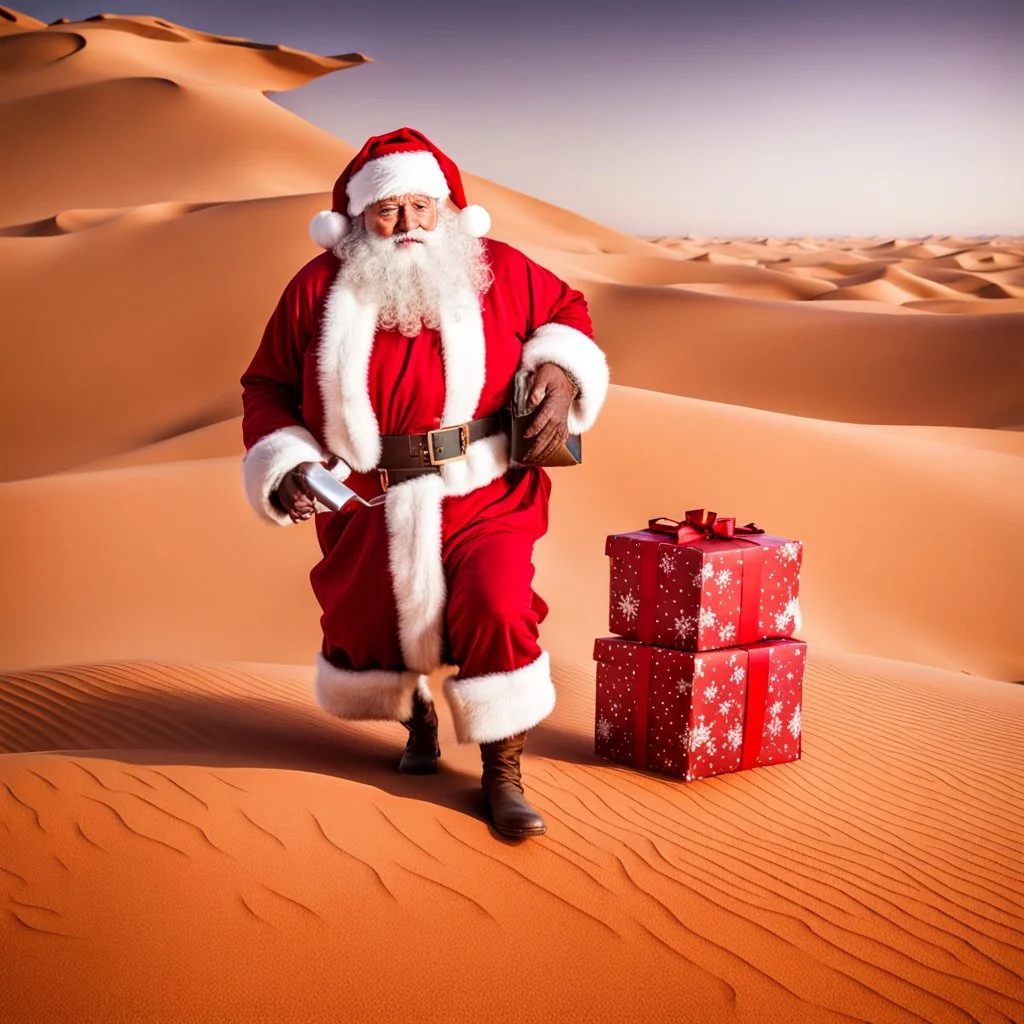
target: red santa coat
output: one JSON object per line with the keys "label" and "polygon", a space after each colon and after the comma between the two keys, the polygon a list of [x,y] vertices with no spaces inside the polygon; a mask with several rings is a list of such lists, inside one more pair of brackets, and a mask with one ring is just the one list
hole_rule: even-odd
{"label": "red santa coat", "polygon": [[[553,709],[555,697],[547,654],[537,645],[538,627],[548,608],[531,587],[533,543],[546,531],[550,477],[539,467],[509,467],[509,438],[504,432],[472,442],[464,459],[441,466],[440,471],[390,485],[383,507],[316,513],[316,527],[323,557],[310,576],[322,610],[323,646],[317,657],[316,692],[320,704],[342,718],[408,718],[414,688],[430,699],[424,676],[442,664],[459,664],[460,673],[443,684],[460,742],[488,742],[531,727]],[[605,399],[609,381],[605,355],[596,344],[583,295],[506,243],[484,240],[495,282],[481,298],[468,292],[440,311],[440,328],[413,339],[376,328],[377,308],[358,299],[345,282],[337,256],[327,251],[307,263],[287,285],[269,321],[256,354],[243,376],[244,487],[251,504],[267,521],[292,524],[269,500],[286,473],[302,462],[342,458],[333,472],[364,497],[379,494],[380,435],[424,432],[491,414],[508,404],[516,370],[553,362],[573,374],[582,389],[569,410],[569,430],[580,434],[592,426]]]}

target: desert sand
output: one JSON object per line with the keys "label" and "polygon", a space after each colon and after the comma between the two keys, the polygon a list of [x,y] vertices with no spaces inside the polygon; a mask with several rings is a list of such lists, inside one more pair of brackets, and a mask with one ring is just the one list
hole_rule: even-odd
{"label": "desert sand", "polygon": [[[1024,612],[1024,239],[1015,237],[633,238],[467,173],[467,192],[492,212],[494,236],[515,244],[586,291],[614,382],[579,469],[552,471],[551,529],[536,550],[536,588],[552,609],[541,629],[559,694],[556,712],[530,735],[523,764],[527,791],[548,820],[547,836],[519,843],[499,839],[480,818],[477,747],[459,747],[441,700],[441,773],[412,779],[394,772],[405,731],[394,723],[341,723],[318,708],[310,691],[319,615],[306,578],[318,552],[312,525],[275,529],[257,520],[241,495],[239,378],[285,281],[316,252],[305,230],[354,148],[294,116],[264,96],[367,61],[362,53],[325,57],[195,31],[155,17],[106,16],[49,26],[0,7],[0,130],[8,146],[0,183],[0,278],[4,311],[0,531],[4,546],[0,649],[0,1021],[733,1021],[1014,1022],[1024,1013]],[[805,542],[801,600],[808,651],[802,760],[687,784],[602,761],[593,755],[594,637],[608,634],[605,536],[701,506]]]}

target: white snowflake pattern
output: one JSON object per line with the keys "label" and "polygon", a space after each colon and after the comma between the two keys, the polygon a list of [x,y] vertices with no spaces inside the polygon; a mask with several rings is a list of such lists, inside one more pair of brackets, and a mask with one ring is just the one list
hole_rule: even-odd
{"label": "white snowflake pattern", "polygon": [[782,632],[786,630],[791,622],[795,623],[799,614],[798,598],[790,598],[784,609],[775,615],[775,626],[777,631]]}
{"label": "white snowflake pattern", "polygon": [[702,678],[704,673],[704,664],[703,660],[699,658],[695,658],[694,663],[694,679]]}
{"label": "white snowflake pattern", "polygon": [[692,635],[697,625],[697,619],[693,616],[684,614],[679,615],[675,620],[674,624],[676,633],[681,639],[685,639]]}
{"label": "white snowflake pattern", "polygon": [[688,749],[693,753],[708,744],[712,739],[712,728],[704,722],[703,716],[700,716],[699,722],[689,732]]}
{"label": "white snowflake pattern", "polygon": [[688,694],[692,689],[692,683],[684,678],[680,678],[676,685],[677,692],[682,695]]}
{"label": "white snowflake pattern", "polygon": [[771,705],[769,709],[769,713],[774,717],[778,716],[783,706],[782,701],[776,701]]}
{"label": "white snowflake pattern", "polygon": [[709,608],[701,608],[699,614],[699,625],[700,629],[705,629],[713,627],[717,620],[716,612]]}
{"label": "white snowflake pattern", "polygon": [[732,570],[727,568],[719,570],[715,577],[715,582],[719,588],[724,588],[731,582],[732,576]]}
{"label": "white snowflake pattern", "polygon": [[738,665],[733,670],[731,677],[731,681],[735,683],[741,683],[744,681],[746,673],[743,667]]}
{"label": "white snowflake pattern", "polygon": [[721,642],[727,644],[732,642],[736,635],[736,626],[732,623],[722,623],[719,628],[719,636]]}
{"label": "white snowflake pattern", "polygon": [[702,581],[710,581],[715,573],[715,569],[710,559],[703,564],[701,572]]}
{"label": "white snowflake pattern", "polygon": [[668,551],[663,551],[660,562],[660,567],[663,573],[670,575],[675,571],[675,560],[673,559]]}
{"label": "white snowflake pattern", "polygon": [[743,733],[742,726],[737,722],[729,728],[726,739],[730,749],[735,750],[741,746],[743,737]]}
{"label": "white snowflake pattern", "polygon": [[638,610],[638,601],[635,595],[631,592],[621,596],[618,603],[620,611],[627,620],[631,620],[635,618]]}
{"label": "white snowflake pattern", "polygon": [[612,723],[606,718],[602,716],[597,725],[597,734],[602,740],[606,740],[612,735]]}
{"label": "white snowflake pattern", "polygon": [[725,716],[729,714],[736,701],[730,699],[720,703],[718,707],[719,713],[720,715]]}
{"label": "white snowflake pattern", "polygon": [[718,694],[718,688],[717,684],[713,683],[704,688],[704,697],[708,700],[713,700]]}
{"label": "white snowflake pattern", "polygon": [[779,547],[779,554],[784,561],[795,562],[799,558],[800,550],[800,545],[795,542],[787,542]]}
{"label": "white snowflake pattern", "polygon": [[782,728],[782,722],[780,718],[777,717],[770,719],[767,728],[769,733],[773,738],[778,736]]}
{"label": "white snowflake pattern", "polygon": [[799,737],[801,730],[801,709],[798,703],[788,723],[788,729],[794,738]]}

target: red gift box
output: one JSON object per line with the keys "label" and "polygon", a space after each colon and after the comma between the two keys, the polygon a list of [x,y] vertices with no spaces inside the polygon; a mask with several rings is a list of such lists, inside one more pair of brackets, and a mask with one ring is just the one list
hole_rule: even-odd
{"label": "red gift box", "polygon": [[597,662],[595,752],[599,757],[688,780],[800,759],[801,753],[801,704],[806,642],[792,639],[775,639],[707,652],[686,652],[614,637],[596,638],[592,657]]}
{"label": "red gift box", "polygon": [[690,510],[682,522],[668,519],[650,519],[647,529],[607,536],[605,552],[610,558],[611,582],[609,628],[613,633],[645,643],[689,651],[705,651],[777,637],[789,637],[800,628],[799,578],[803,549],[801,542],[767,534],[756,525],[736,526],[735,521],[704,510]]}

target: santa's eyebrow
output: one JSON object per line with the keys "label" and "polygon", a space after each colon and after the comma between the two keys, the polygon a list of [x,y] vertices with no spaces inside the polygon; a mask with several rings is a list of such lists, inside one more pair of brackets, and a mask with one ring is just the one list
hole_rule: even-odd
{"label": "santa's eyebrow", "polygon": [[432,201],[432,197],[421,194],[403,194],[403,195],[380,200],[376,205],[380,206],[389,205],[399,205],[405,202],[420,202],[429,203]]}

